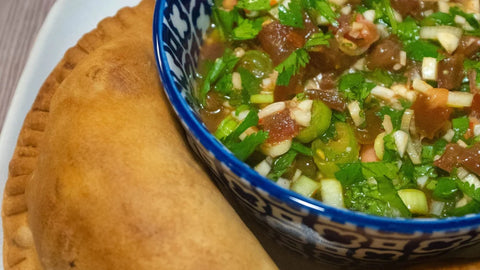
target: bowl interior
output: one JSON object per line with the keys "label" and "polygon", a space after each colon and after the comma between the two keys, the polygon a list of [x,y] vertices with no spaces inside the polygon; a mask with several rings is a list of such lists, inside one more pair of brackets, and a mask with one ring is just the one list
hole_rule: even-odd
{"label": "bowl interior", "polygon": [[197,105],[192,95],[192,91],[195,87],[195,74],[201,45],[210,23],[209,15],[211,11],[212,0],[162,0],[157,1],[153,31],[154,31],[154,45],[160,74],[168,97],[175,111],[186,130],[200,143],[219,161],[231,170],[234,174],[248,182],[255,188],[262,190],[269,196],[285,203],[290,207],[309,212],[313,215],[326,217],[341,224],[350,223],[363,228],[373,228],[377,230],[412,234],[420,232],[425,233],[431,233],[441,231],[453,231],[478,229],[480,222],[480,215],[470,215],[456,218],[436,219],[396,219],[373,216],[347,210],[334,208],[312,199],[307,198],[278,186],[273,182],[261,176],[248,166],[234,157],[207,129],[202,123],[195,111]]}

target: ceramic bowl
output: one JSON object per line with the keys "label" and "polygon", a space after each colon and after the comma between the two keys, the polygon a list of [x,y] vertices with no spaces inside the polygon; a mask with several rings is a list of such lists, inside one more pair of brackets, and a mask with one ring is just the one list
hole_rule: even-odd
{"label": "ceramic bowl", "polygon": [[199,56],[199,50],[204,36],[209,26],[212,1],[204,0],[158,0],[156,6],[154,25],[154,45],[160,74],[167,95],[186,132],[188,141],[196,153],[207,165],[216,177],[217,183],[224,192],[230,192],[252,215],[269,228],[278,242],[305,256],[327,262],[345,265],[364,263],[371,264],[413,261],[445,255],[457,249],[472,246],[480,242],[480,215],[471,215],[458,218],[436,219],[396,219],[373,216],[343,209],[334,208],[285,189],[264,177],[236,158],[212,135],[202,123],[193,107],[191,90],[195,87],[194,76]]}

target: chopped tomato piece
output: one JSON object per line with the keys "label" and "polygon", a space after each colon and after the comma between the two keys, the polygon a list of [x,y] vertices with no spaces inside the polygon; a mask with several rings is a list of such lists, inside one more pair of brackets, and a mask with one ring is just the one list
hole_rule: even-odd
{"label": "chopped tomato piece", "polygon": [[261,119],[260,125],[262,129],[269,132],[269,137],[267,141],[269,143],[274,143],[283,141],[291,139],[297,135],[299,131],[299,127],[296,123],[294,119],[291,118],[289,109],[285,109],[281,111],[267,116]]}
{"label": "chopped tomato piece", "polygon": [[412,107],[415,115],[415,123],[418,130],[421,135],[430,139],[433,139],[437,134],[448,122],[452,109],[446,106],[449,92],[447,89],[439,88],[434,88],[429,90],[424,94],[419,94]]}
{"label": "chopped tomato piece", "polygon": [[434,165],[446,171],[450,172],[457,167],[462,166],[480,176],[480,143],[477,143],[471,147],[467,148],[464,148],[457,144],[451,143],[446,146],[446,149],[442,157],[434,162]]}
{"label": "chopped tomato piece", "polygon": [[472,104],[470,108],[470,116],[475,118],[480,119],[480,94],[478,93],[476,93],[473,98]]}
{"label": "chopped tomato piece", "polygon": [[360,157],[362,162],[374,162],[379,161],[375,151],[374,146],[373,144],[366,144],[361,146]]}

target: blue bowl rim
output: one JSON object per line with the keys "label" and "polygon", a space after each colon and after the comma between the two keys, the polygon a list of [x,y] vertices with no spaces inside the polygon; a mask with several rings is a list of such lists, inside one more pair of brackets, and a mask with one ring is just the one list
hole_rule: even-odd
{"label": "blue bowl rim", "polygon": [[400,218],[389,218],[371,215],[344,209],[337,208],[324,204],[320,201],[308,198],[289,190],[282,188],[272,181],[260,175],[245,163],[239,160],[224,147],[207,129],[198,119],[194,111],[181,94],[174,82],[163,45],[163,16],[166,0],[157,0],[155,8],[153,27],[153,42],[158,70],[167,96],[178,117],[181,118],[192,134],[208,150],[219,160],[223,162],[232,172],[246,180],[253,186],[262,190],[277,199],[297,208],[303,208],[316,215],[328,217],[335,221],[352,224],[364,228],[369,228],[386,232],[410,234],[419,233],[450,232],[478,228],[480,224],[480,214],[472,214],[465,216],[440,219],[430,219],[416,218],[412,219]]}

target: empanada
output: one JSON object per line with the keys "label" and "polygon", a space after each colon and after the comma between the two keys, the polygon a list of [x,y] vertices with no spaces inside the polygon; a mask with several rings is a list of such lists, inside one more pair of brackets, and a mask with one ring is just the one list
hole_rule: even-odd
{"label": "empanada", "polygon": [[115,17],[103,20],[94,31],[84,36],[66,55],[47,79],[24,123],[10,167],[9,177],[5,191],[2,216],[4,227],[4,269],[97,269],[249,269],[276,269],[275,265],[259,243],[215,187],[202,167],[190,152],[182,136],[182,132],[163,94],[156,69],[151,34],[154,0],[145,0],[138,7],[122,9]]}

